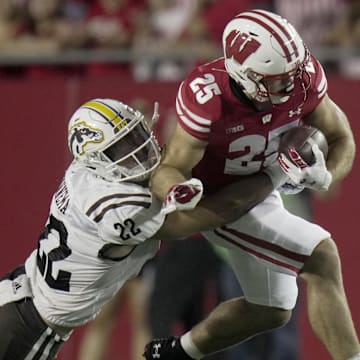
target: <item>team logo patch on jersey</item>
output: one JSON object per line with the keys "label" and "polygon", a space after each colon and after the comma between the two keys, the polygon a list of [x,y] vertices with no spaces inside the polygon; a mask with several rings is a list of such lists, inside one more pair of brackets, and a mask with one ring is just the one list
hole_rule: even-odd
{"label": "team logo patch on jersey", "polygon": [[83,121],[74,124],[70,130],[71,134],[69,142],[69,146],[74,154],[78,154],[79,156],[83,155],[86,146],[91,143],[101,143],[104,139],[104,135],[102,131],[98,129],[93,128]]}
{"label": "team logo patch on jersey", "polygon": [[15,281],[12,282],[12,287],[14,295],[15,295],[22,286],[21,284]]}
{"label": "team logo patch on jersey", "polygon": [[263,116],[262,119],[262,123],[265,124],[270,122],[272,118],[272,114],[267,114]]}
{"label": "team logo patch on jersey", "polygon": [[245,128],[244,125],[240,124],[241,125],[238,125],[234,127],[228,128],[225,130],[226,134],[230,134],[239,132],[244,131]]}

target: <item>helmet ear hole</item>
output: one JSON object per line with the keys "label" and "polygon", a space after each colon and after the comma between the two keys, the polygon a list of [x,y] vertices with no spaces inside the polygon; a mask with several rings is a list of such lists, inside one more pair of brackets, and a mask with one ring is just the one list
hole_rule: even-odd
{"label": "helmet ear hole", "polygon": [[160,149],[154,135],[146,124],[143,115],[122,102],[111,99],[94,99],[87,102],[77,109],[69,121],[68,130],[68,142],[70,151],[76,160],[82,162],[99,175],[109,181],[122,181],[144,179],[157,166],[160,160]]}

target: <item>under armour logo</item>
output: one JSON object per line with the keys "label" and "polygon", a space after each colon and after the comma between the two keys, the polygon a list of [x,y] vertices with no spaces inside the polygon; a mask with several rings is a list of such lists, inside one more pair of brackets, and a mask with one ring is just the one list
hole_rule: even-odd
{"label": "under armour logo", "polygon": [[17,292],[22,286],[21,284],[15,281],[13,281],[12,284],[13,293],[16,294]]}
{"label": "under armour logo", "polygon": [[155,351],[152,355],[153,360],[154,359],[156,359],[160,358],[159,350],[161,347],[161,343],[156,343],[158,344],[154,344],[153,347]]}
{"label": "under armour logo", "polygon": [[300,115],[302,111],[302,107],[300,105],[295,111],[293,110],[289,110],[289,115],[288,113],[289,118],[291,118],[296,115]]}

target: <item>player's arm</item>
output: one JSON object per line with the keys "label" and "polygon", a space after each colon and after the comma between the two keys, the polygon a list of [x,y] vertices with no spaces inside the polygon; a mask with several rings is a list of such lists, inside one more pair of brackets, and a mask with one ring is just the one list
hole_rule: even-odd
{"label": "player's arm", "polygon": [[203,198],[193,210],[187,211],[176,211],[167,215],[166,219],[162,227],[154,236],[155,239],[169,239],[189,236],[191,234],[221,226],[238,219],[242,215],[267,197],[274,190],[274,185],[266,173],[257,173],[259,174],[248,176],[244,176],[236,182],[221,189],[216,193]]}
{"label": "player's arm", "polygon": [[332,182],[338,182],[345,178],[350,171],[352,167],[355,155],[355,146],[354,137],[347,117],[337,104],[330,99],[328,95],[326,95],[313,112],[303,119],[304,123],[317,127],[324,133],[328,141],[329,147],[329,151],[326,163],[327,169],[332,173]]}
{"label": "player's arm", "polygon": [[163,200],[165,199],[168,192],[172,185],[183,182],[191,176],[191,171],[203,157],[207,143],[196,138],[184,131],[180,125],[177,125],[176,129],[169,141],[164,150],[162,161],[152,175],[150,183],[150,187],[153,193],[159,198]]}

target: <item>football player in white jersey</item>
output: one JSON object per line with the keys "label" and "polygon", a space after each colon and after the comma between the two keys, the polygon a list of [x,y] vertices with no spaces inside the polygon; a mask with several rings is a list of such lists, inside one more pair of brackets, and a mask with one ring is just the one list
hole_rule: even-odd
{"label": "football player in white jersey", "polygon": [[[326,191],[332,183],[340,182],[351,170],[355,153],[354,139],[346,115],[327,95],[327,79],[320,63],[309,51],[292,25],[285,19],[274,13],[262,10],[251,10],[239,14],[228,23],[223,32],[224,57],[195,68],[180,86],[176,102],[178,124],[168,144],[161,164],[151,176],[152,191],[162,199],[172,185],[184,181],[190,174],[203,182],[205,195],[213,194],[242,176],[256,174],[278,160],[290,178],[298,184],[317,191]],[[330,356],[335,360],[360,359],[360,347],[343,286],[339,256],[335,243],[328,232],[319,226],[292,215],[284,209],[277,190],[247,213],[225,226],[202,233],[210,242],[229,248],[230,262],[243,289],[244,296],[221,304],[204,320],[183,336],[152,340],[147,346],[144,354],[147,359],[160,358],[164,360],[197,359],[243,341],[260,333],[281,326],[287,322],[296,303],[298,292],[297,277],[304,279],[307,284],[308,313],[314,332],[325,346]],[[312,149],[317,161],[311,166],[297,167],[291,165],[284,155],[277,152],[281,134],[301,123],[310,124],[322,130],[329,142],[329,152],[326,163],[322,153],[316,145]]]}
{"label": "football player in white jersey", "polygon": [[[52,199],[47,223],[39,239],[37,247],[26,260],[24,265],[10,272],[0,280],[0,359],[12,360],[53,359],[75,328],[94,319],[101,309],[118,291],[127,280],[137,276],[145,262],[154,256],[158,250],[160,239],[176,238],[224,224],[234,218],[234,212],[243,213],[267,196],[273,189],[274,178],[280,182],[286,177],[278,166],[271,173],[257,175],[244,180],[243,186],[231,185],[219,196],[205,198],[192,210],[202,197],[202,183],[195,178],[173,187],[163,203],[151,194],[147,184],[149,176],[160,162],[160,149],[147,121],[141,113],[118,101],[110,99],[94,99],[83,104],[71,117],[68,128],[68,145],[74,159],[66,171],[62,182]],[[261,191],[254,196],[255,182]],[[236,201],[235,194],[239,194],[240,202]],[[156,111],[152,120],[158,115]]]}

